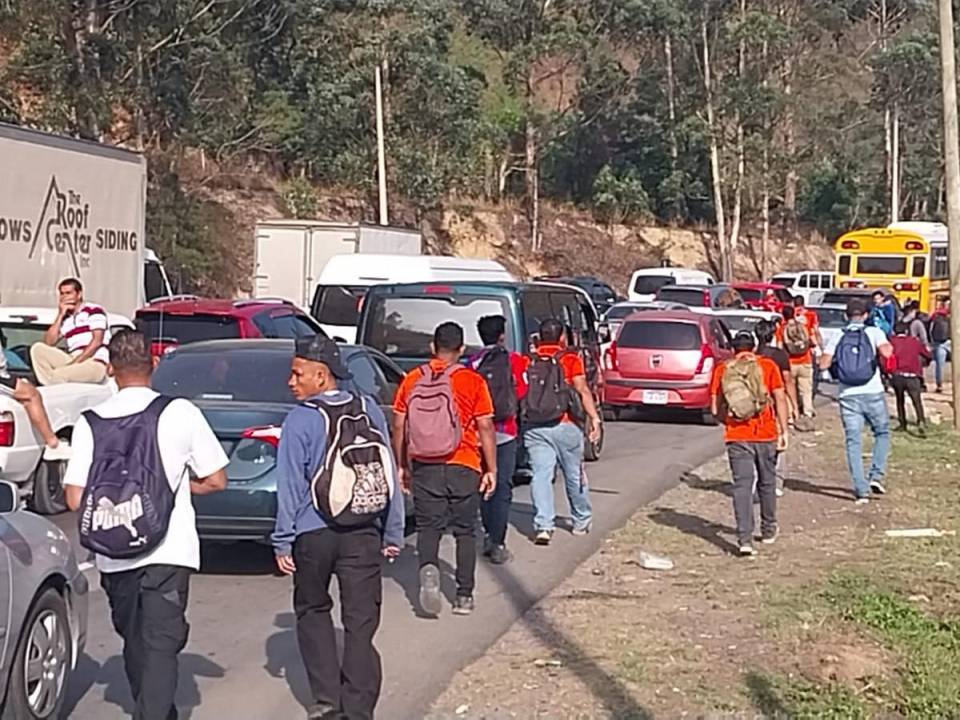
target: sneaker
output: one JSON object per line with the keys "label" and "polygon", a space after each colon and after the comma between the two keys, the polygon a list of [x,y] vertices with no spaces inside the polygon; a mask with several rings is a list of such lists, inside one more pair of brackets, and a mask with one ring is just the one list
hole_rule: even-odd
{"label": "sneaker", "polygon": [[310,707],[307,711],[307,720],[339,720],[345,716],[337,709],[331,705],[326,703],[320,703]]}
{"label": "sneaker", "polygon": [[496,546],[491,540],[489,536],[485,536],[483,546],[482,555],[485,557],[489,557],[492,553]]}
{"label": "sneaker", "polygon": [[855,499],[855,504],[858,505],[865,505],[869,504],[869,500],[870,501],[868,497],[859,497]]}
{"label": "sneaker", "polygon": [[774,544],[778,538],[779,534],[779,528],[778,526],[774,528],[773,533],[768,533],[763,535],[761,539],[761,543],[768,545]]}
{"label": "sneaker", "polygon": [[592,528],[592,522],[588,522],[588,523],[580,527],[573,527],[571,531],[573,535],[578,536],[583,536],[587,535],[591,532]]}
{"label": "sneaker", "polygon": [[739,555],[742,557],[751,557],[757,554],[755,550],[752,545],[746,544],[741,544],[738,549]]}
{"label": "sneaker", "polygon": [[935,392],[938,393],[942,393],[943,391],[943,389],[941,385],[938,385],[936,388]]}
{"label": "sneaker", "polygon": [[918,436],[921,438],[926,438],[927,434],[925,426],[919,424],[918,429]]}
{"label": "sneaker", "polygon": [[47,446],[44,451],[43,456],[44,461],[51,462],[65,462],[70,460],[72,456],[72,449],[68,441],[64,440],[60,440],[57,446],[53,447]]}
{"label": "sneaker", "polygon": [[878,480],[874,480],[870,482],[870,488],[872,493],[878,495],[882,495],[886,494],[886,490],[883,484]]}
{"label": "sneaker", "polygon": [[552,531],[548,530],[540,530],[535,533],[534,544],[541,546],[546,546],[550,544],[552,537]]}
{"label": "sneaker", "polygon": [[488,553],[489,559],[492,564],[497,565],[507,564],[512,558],[512,553],[503,545],[494,545],[490,553]]}
{"label": "sneaker", "polygon": [[472,596],[457,596],[453,606],[453,614],[458,615],[470,615],[474,609],[474,600]]}
{"label": "sneaker", "polygon": [[908,426],[904,423],[900,423],[895,429],[894,427],[894,432],[907,432]]}
{"label": "sneaker", "polygon": [[420,586],[419,597],[420,605],[424,612],[434,617],[438,616],[442,609],[442,602],[440,588],[440,577],[439,570],[436,565],[429,564],[421,567],[419,574]]}

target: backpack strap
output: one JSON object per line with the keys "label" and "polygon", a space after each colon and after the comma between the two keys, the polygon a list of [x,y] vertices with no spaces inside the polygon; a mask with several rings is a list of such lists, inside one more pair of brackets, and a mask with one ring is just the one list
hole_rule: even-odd
{"label": "backpack strap", "polygon": [[[158,422],[161,415],[168,405],[177,398],[162,395],[158,395],[139,414],[154,424]],[[92,433],[96,433],[112,421],[121,418],[104,418],[97,414],[93,409],[82,412],[82,417],[86,419]]]}

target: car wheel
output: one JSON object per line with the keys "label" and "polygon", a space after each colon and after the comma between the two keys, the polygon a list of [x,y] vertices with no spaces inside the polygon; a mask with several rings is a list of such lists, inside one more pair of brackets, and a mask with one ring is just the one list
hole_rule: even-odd
{"label": "car wheel", "polygon": [[5,720],[36,720],[59,717],[65,699],[66,683],[72,657],[72,640],[66,603],[55,589],[49,588],[39,596],[28,614],[18,642],[9,682]]}
{"label": "car wheel", "polygon": [[52,515],[61,513],[67,510],[63,482],[66,463],[61,461],[41,461],[33,477],[33,492],[29,507],[40,515]]}
{"label": "car wheel", "polygon": [[593,462],[598,460],[602,451],[604,438],[604,427],[601,422],[600,437],[595,443],[586,438],[584,444],[584,459],[589,462]]}
{"label": "car wheel", "polygon": [[718,425],[718,420],[714,414],[708,409],[702,410],[702,421],[704,425],[710,426],[714,426]]}

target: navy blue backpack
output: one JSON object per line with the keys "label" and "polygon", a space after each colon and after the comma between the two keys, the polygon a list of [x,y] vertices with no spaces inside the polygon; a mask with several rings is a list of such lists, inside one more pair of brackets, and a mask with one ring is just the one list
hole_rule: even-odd
{"label": "navy blue backpack", "polygon": [[160,416],[173,398],[158,396],[141,413],[115,418],[103,418],[92,411],[82,413],[91,428],[94,444],[93,457],[80,507],[79,538],[82,546],[100,555],[114,559],[128,559],[144,555],[154,549],[166,536],[175,499],[175,492],[171,487],[163,466],[158,440],[158,424]]}
{"label": "navy blue backpack", "polygon": [[875,348],[863,327],[845,328],[834,354],[831,366],[831,372],[833,376],[839,383],[850,386],[858,386],[867,384],[874,376],[878,365]]}

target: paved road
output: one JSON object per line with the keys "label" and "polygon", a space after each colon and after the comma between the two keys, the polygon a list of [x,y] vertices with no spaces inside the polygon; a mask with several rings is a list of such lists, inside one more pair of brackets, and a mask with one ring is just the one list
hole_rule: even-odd
{"label": "paved road", "polygon": [[[681,422],[671,423],[611,422],[602,461],[588,466],[595,512],[594,533],[582,539],[560,531],[549,548],[534,547],[524,536],[531,531],[532,514],[527,487],[517,489],[509,544],[517,558],[510,564],[496,569],[483,562],[478,565],[477,610],[471,618],[453,617],[447,609],[438,620],[417,617],[413,605],[416,601],[416,557],[409,537],[407,550],[388,570],[384,585],[383,620],[377,641],[384,663],[384,683],[378,716],[392,720],[419,719],[456,671],[478,656],[519,617],[599,547],[607,532],[622,525],[637,507],[654,499],[676,482],[679,475],[722,450],[719,431]],[[236,544],[204,548],[204,570],[192,580],[190,604],[191,639],[182,657],[178,695],[182,720],[252,720],[301,717],[310,696],[296,646],[289,579],[273,576],[270,550],[253,545]],[[90,632],[85,653],[70,683],[66,716],[76,720],[112,720],[129,717],[131,702],[122,667],[120,643],[109,626],[107,605],[94,570],[88,570],[94,589],[90,605]],[[453,597],[452,538],[445,538],[442,555],[445,595]],[[73,518],[67,514],[55,520],[75,537]],[[556,636],[549,639],[570,649],[573,639]],[[566,503],[558,499],[558,508],[566,513]]]}

